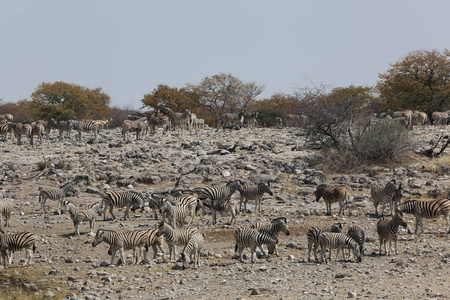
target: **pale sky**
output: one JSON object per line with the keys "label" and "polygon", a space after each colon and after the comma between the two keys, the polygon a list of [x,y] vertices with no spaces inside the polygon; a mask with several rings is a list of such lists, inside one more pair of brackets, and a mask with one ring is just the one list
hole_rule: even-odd
{"label": "pale sky", "polygon": [[290,1],[244,0],[114,1],[79,0],[75,1],[49,0],[0,0],[0,98],[5,102],[15,102],[22,99],[31,100],[31,93],[43,82],[63,81],[91,88],[101,87],[111,98],[111,106],[126,108],[140,108],[143,96],[162,84],[179,88],[184,87],[187,83],[198,84],[206,77],[221,73],[229,73],[245,82],[255,82],[266,87],[259,99],[268,98],[275,93],[292,94],[297,88],[322,84],[334,87],[346,87],[350,85],[376,86],[379,74],[387,71],[391,63],[395,63],[411,51],[436,49],[440,51],[450,47],[450,1],[398,1],[294,0]]}

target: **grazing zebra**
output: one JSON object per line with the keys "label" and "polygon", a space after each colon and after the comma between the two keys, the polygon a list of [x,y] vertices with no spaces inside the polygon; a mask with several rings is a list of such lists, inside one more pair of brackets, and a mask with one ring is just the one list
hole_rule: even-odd
{"label": "grazing zebra", "polygon": [[323,262],[325,257],[325,263],[327,263],[325,252],[326,248],[330,249],[329,256],[329,260],[331,260],[331,249],[337,249],[335,262],[337,260],[340,251],[342,251],[344,261],[345,261],[344,248],[352,248],[353,253],[357,260],[357,262],[361,262],[362,258],[359,244],[353,239],[347,235],[343,233],[327,232],[322,232],[319,236],[319,244],[321,247],[321,261]]}
{"label": "grazing zebra", "polygon": [[[288,228],[287,223],[287,219],[284,217],[280,217],[272,220],[270,224],[265,224],[258,222],[251,226],[259,230],[267,232],[274,236],[278,239],[278,236],[280,232],[284,232],[288,237],[290,235],[290,231]],[[274,252],[277,257],[279,256],[277,249],[275,245]]]}
{"label": "grazing zebra", "polygon": [[5,224],[4,226],[6,227],[10,226],[10,221],[11,213],[14,208],[14,200],[11,198],[4,198],[0,199],[0,227],[2,227],[3,225],[3,217],[5,217]]}
{"label": "grazing zebra", "polygon": [[258,246],[262,254],[266,257],[267,261],[269,261],[269,257],[266,254],[262,247],[263,244],[266,244],[268,248],[269,254],[273,254],[275,247],[278,242],[277,237],[273,235],[268,232],[259,230],[255,228],[241,227],[237,227],[234,232],[234,236],[236,244],[234,250],[239,252],[239,256],[240,262],[243,262],[242,253],[245,248],[250,247],[251,253],[251,262],[254,263],[254,252]]}
{"label": "grazing zebra", "polygon": [[167,199],[163,198],[163,199],[160,206],[160,210],[163,215],[167,216],[169,222],[173,228],[176,228],[178,224],[180,229],[184,226],[185,220],[188,214],[189,210],[187,206],[183,204],[175,205],[171,204]]}
{"label": "grazing zebra", "polygon": [[222,116],[222,127],[227,126],[233,126],[238,125],[242,126],[244,124],[245,116],[245,110],[243,110],[238,113],[224,113]]}
{"label": "grazing zebra", "polygon": [[326,205],[327,215],[331,215],[331,203],[338,202],[340,207],[339,212],[340,215],[343,215],[349,198],[349,192],[345,187],[341,186],[332,188],[325,185],[326,184],[320,184],[314,193],[316,197],[316,203],[322,198],[324,199]]}
{"label": "grazing zebra", "polygon": [[363,246],[365,241],[365,235],[363,229],[355,225],[353,225],[348,228],[347,235],[349,236],[357,242],[360,247],[360,252],[362,256],[364,254],[364,250]]}
{"label": "grazing zebra", "polygon": [[212,216],[212,223],[214,226],[217,222],[216,217],[217,212],[227,212],[231,214],[230,226],[231,225],[235,222],[235,221],[237,213],[237,203],[235,200],[215,201],[208,198],[200,200],[201,204],[206,207],[210,209]]}
{"label": "grazing zebra", "polygon": [[133,263],[138,263],[140,258],[140,248],[145,246],[147,236],[143,230],[132,230],[123,232],[119,232],[111,230],[107,230],[99,229],[96,234],[91,246],[95,247],[102,242],[106,243],[110,246],[109,250],[111,251],[111,261],[110,263],[112,266],[116,252],[119,251],[119,257],[121,260],[123,265],[126,265],[126,261],[124,255],[124,250],[133,250]]}
{"label": "grazing zebra", "polygon": [[121,208],[126,207],[124,218],[125,220],[130,219],[129,213],[130,209],[134,210],[143,207],[145,201],[143,196],[139,192],[131,191],[121,191],[117,192],[112,191],[103,193],[100,192],[102,199],[104,207],[103,212],[103,219],[106,220],[106,212],[109,208],[109,212],[114,220],[117,220],[116,216],[113,213],[113,208],[116,207]]}
{"label": "grazing zebra", "polygon": [[377,206],[381,203],[383,204],[382,212],[382,216],[384,216],[384,213],[386,202],[390,202],[391,212],[391,216],[393,212],[393,206],[397,207],[398,203],[401,199],[402,195],[402,187],[401,183],[397,189],[396,184],[395,178],[390,181],[384,187],[374,184],[371,189],[371,197],[375,210],[375,215],[378,216]]}
{"label": "grazing zebra", "polygon": [[94,134],[94,140],[95,138],[96,140],[99,129],[100,123],[94,120],[84,121],[72,120],[72,119],[68,121],[68,124],[69,130],[75,129],[78,133],[78,140],[81,140],[81,135],[82,131],[85,132],[91,132],[91,130]]}
{"label": "grazing zebra", "polygon": [[157,128],[162,128],[163,130],[163,135],[164,133],[165,135],[168,130],[170,125],[170,118],[164,115],[151,115],[147,117],[147,121],[149,125],[151,134],[155,134]]}
{"label": "grazing zebra", "polygon": [[129,132],[136,132],[136,140],[139,140],[140,134],[142,137],[147,128],[147,125],[145,124],[146,120],[146,118],[140,118],[142,119],[134,120],[124,120],[122,126],[122,134],[124,142],[126,139],[126,133]]}
{"label": "grazing zebra", "polygon": [[63,138],[63,134],[66,130],[67,134],[67,136],[70,138],[71,129],[68,121],[58,121],[56,128],[58,130],[59,134],[59,139],[61,139]]}
{"label": "grazing zebra", "polygon": [[415,232],[416,234],[418,230],[418,225],[420,222],[421,228],[421,233],[425,232],[424,231],[423,222],[423,218],[432,219],[438,218],[439,216],[443,215],[446,221],[447,225],[446,232],[450,233],[450,199],[440,199],[436,200],[429,201],[417,200],[409,200],[399,205],[399,210],[405,213],[412,214],[416,217]]}
{"label": "grazing zebra", "polygon": [[239,190],[240,194],[239,211],[242,211],[242,202],[244,205],[244,211],[247,211],[247,204],[248,200],[256,200],[255,209],[258,212],[262,211],[261,210],[261,200],[265,192],[266,193],[273,197],[273,193],[270,189],[269,186],[264,183],[260,183],[256,186],[251,186],[245,182]]}
{"label": "grazing zebra", "polygon": [[175,229],[165,222],[161,221],[159,225],[158,230],[157,236],[164,235],[166,243],[168,244],[169,252],[169,260],[175,259],[176,255],[176,246],[184,246],[195,232],[197,232],[197,229],[192,227],[188,227],[180,229]]}
{"label": "grazing zebra", "polygon": [[17,251],[24,249],[26,250],[26,256],[25,265],[32,265],[33,254],[36,250],[36,244],[35,246],[36,236],[32,233],[28,232],[12,233],[14,234],[5,233],[0,229],[0,251],[2,256],[3,264],[6,268],[7,260],[8,258],[8,264],[11,265],[12,264],[13,254],[16,250]]}
{"label": "grazing zebra", "polygon": [[40,144],[42,144],[43,138],[43,136],[45,132],[45,128],[43,124],[37,123],[35,124],[33,124],[32,127],[30,138],[30,144],[33,145],[34,141],[34,136],[37,136],[39,139]]}
{"label": "grazing zebra", "polygon": [[[316,262],[318,262],[317,251],[319,244],[319,235],[327,230],[325,230],[315,226],[313,226],[307,231],[308,253],[308,262],[310,262],[310,253],[313,248],[313,252]],[[333,224],[329,231],[330,232],[342,232],[342,224],[340,223],[336,223],[334,224]]]}
{"label": "grazing zebra", "polygon": [[[384,248],[385,254],[390,255],[391,249],[391,244],[393,239],[395,246],[395,253],[398,254],[397,246],[398,234],[400,225],[406,229],[407,225],[403,218],[403,214],[401,211],[397,211],[394,216],[390,219],[383,217],[377,222],[377,231],[379,238],[379,253],[381,256],[381,247],[384,242]],[[389,252],[386,251],[386,244],[389,240]]]}
{"label": "grazing zebra", "polygon": [[153,259],[156,259],[158,248],[161,253],[162,251],[163,258],[165,261],[165,253],[163,249],[162,250],[162,246],[164,239],[162,235],[158,236],[157,234],[159,229],[155,228],[152,228],[144,230],[146,237],[145,244],[144,259],[144,263],[148,262],[147,254],[148,256],[149,247],[151,246],[153,250]]}
{"label": "grazing zebra", "polygon": [[199,267],[199,261],[201,254],[201,250],[203,249],[204,245],[204,236],[201,232],[197,232],[192,234],[182,251],[181,254],[182,261],[183,265],[183,269],[184,269],[188,268],[190,261],[193,261],[194,265],[194,267]]}
{"label": "grazing zebra", "polygon": [[75,235],[80,235],[79,230],[79,224],[82,222],[89,222],[89,226],[90,230],[89,233],[93,233],[95,229],[95,220],[97,213],[100,217],[103,210],[102,203],[98,202],[93,204],[91,208],[81,209],[74,204],[67,200],[66,199],[63,203],[64,212],[68,211],[71,218],[74,224],[75,230]]}
{"label": "grazing zebra", "polygon": [[330,230],[330,232],[334,232],[338,233],[342,232],[343,227],[341,223],[336,223],[334,224],[333,224]]}
{"label": "grazing zebra", "polygon": [[63,200],[66,195],[71,192],[75,192],[73,186],[71,182],[69,182],[65,184],[60,188],[53,188],[39,187],[39,201],[42,213],[46,213],[45,204],[47,199],[58,201],[58,209],[57,207],[58,214],[61,214],[61,209]]}

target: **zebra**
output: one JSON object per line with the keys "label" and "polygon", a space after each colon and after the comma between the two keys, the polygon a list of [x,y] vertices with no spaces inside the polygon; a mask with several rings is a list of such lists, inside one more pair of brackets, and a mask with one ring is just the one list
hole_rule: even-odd
{"label": "zebra", "polygon": [[[393,239],[395,246],[395,252],[398,256],[397,242],[398,238],[399,226],[401,225],[406,229],[407,225],[403,218],[403,214],[401,211],[397,211],[394,216],[390,219],[383,217],[377,222],[377,231],[379,238],[379,253],[381,256],[381,247],[384,242],[384,246],[385,254],[390,255],[391,249],[391,244]],[[386,244],[389,240],[389,252],[386,251]]]}
{"label": "zebra", "polygon": [[269,185],[261,182],[256,186],[251,186],[248,184],[243,184],[241,188],[237,189],[240,193],[239,211],[242,211],[242,202],[244,205],[244,211],[247,211],[247,204],[248,200],[256,200],[255,209],[258,212],[262,211],[261,210],[261,200],[265,192],[266,193],[273,197],[273,192],[270,190]]}
{"label": "zebra", "polygon": [[424,233],[423,218],[432,219],[438,218],[442,214],[447,224],[446,232],[450,234],[450,199],[439,199],[437,200],[426,201],[420,200],[409,200],[399,205],[399,210],[405,213],[412,214],[416,217],[415,232],[417,234],[418,228],[419,222],[421,226],[421,233]]}
{"label": "zebra", "polygon": [[162,250],[162,246],[164,239],[162,235],[160,236],[157,235],[159,229],[155,228],[151,228],[143,230],[145,234],[146,238],[145,242],[144,261],[142,262],[146,263],[148,262],[147,255],[148,255],[149,247],[151,246],[153,250],[154,256],[153,254],[153,259],[156,259],[158,250],[163,253],[162,254],[164,261],[165,259],[165,253],[163,249]]}
{"label": "zebra", "polygon": [[6,227],[10,226],[10,221],[11,213],[14,208],[14,200],[11,198],[4,198],[0,199],[0,227],[2,227],[3,225],[3,217],[5,217],[5,224],[4,226]]}
{"label": "zebra", "polygon": [[165,112],[168,116],[169,117],[174,128],[181,128],[179,129],[188,128],[189,130],[190,117],[191,113],[189,109],[187,109],[182,113],[174,112],[172,109],[168,108],[164,108]]}
{"label": "zebra", "polygon": [[204,236],[203,234],[199,232],[194,232],[191,236],[181,252],[181,256],[183,265],[183,269],[184,269],[188,268],[190,261],[193,261],[194,265],[194,267],[199,267],[199,259],[201,255],[201,250],[203,249],[204,245]]}
{"label": "zebra", "polygon": [[[252,225],[252,228],[255,228],[261,231],[264,231],[269,233],[277,238],[280,232],[284,232],[288,237],[290,235],[290,231],[287,225],[287,219],[284,217],[280,217],[272,220],[270,224],[265,224],[258,222]],[[279,256],[276,245],[275,244],[274,252],[277,257]]]}
{"label": "zebra", "polygon": [[162,128],[163,130],[163,135],[164,133],[165,135],[168,130],[170,125],[170,118],[164,115],[151,115],[147,117],[147,121],[150,127],[150,133],[155,134],[156,132],[156,128]]}
{"label": "zebra", "polygon": [[439,112],[437,111],[432,113],[432,117],[433,125],[446,125],[447,123],[447,119],[449,114],[448,111],[444,112]]}
{"label": "zebra", "polygon": [[187,216],[189,211],[187,206],[183,204],[175,205],[172,204],[165,198],[164,197],[161,203],[160,208],[161,213],[167,216],[172,227],[176,228],[178,224],[181,229],[184,226],[185,220]]}
{"label": "zebra", "polygon": [[96,213],[100,216],[103,209],[102,203],[98,202],[93,204],[91,208],[81,209],[74,204],[67,200],[66,199],[63,203],[64,212],[68,211],[71,218],[74,224],[75,230],[75,235],[80,235],[79,230],[79,224],[82,222],[89,222],[89,226],[90,230],[89,233],[93,233],[95,229],[95,223]]}
{"label": "zebra", "polygon": [[344,248],[351,248],[355,257],[356,257],[357,262],[361,262],[362,258],[359,245],[354,239],[347,235],[343,233],[327,232],[322,232],[319,236],[318,240],[321,247],[321,261],[327,263],[325,252],[326,248],[330,249],[329,256],[329,260],[331,260],[331,249],[337,249],[335,262],[337,259],[340,251],[342,251],[344,261],[345,261]]}
{"label": "zebra", "polygon": [[58,121],[56,127],[59,133],[59,139],[61,140],[63,138],[63,134],[66,130],[67,134],[67,135],[70,139],[71,128],[68,121]]}
{"label": "zebra", "polygon": [[235,221],[237,213],[237,203],[235,200],[215,201],[208,198],[200,200],[201,204],[206,207],[210,209],[212,216],[212,223],[214,226],[217,222],[216,217],[217,212],[227,212],[231,214],[230,226],[231,225],[235,222]]}
{"label": "zebra", "polygon": [[205,120],[201,118],[197,118],[194,123],[195,127],[198,129],[204,129],[205,127]]}
{"label": "zebra", "polygon": [[40,144],[42,144],[43,138],[43,136],[45,132],[45,128],[43,124],[37,123],[35,124],[33,124],[32,127],[30,138],[30,144],[33,145],[34,141],[34,136],[37,136],[39,139]]}
{"label": "zebra", "polygon": [[286,117],[286,127],[300,127],[300,126],[304,120],[304,118],[302,115],[292,114],[287,114]]}
{"label": "zebra", "polygon": [[72,120],[72,119],[68,121],[68,126],[70,130],[75,129],[78,133],[78,140],[81,140],[81,135],[82,131],[87,132],[91,132],[91,130],[94,134],[94,139],[96,139],[98,134],[99,130],[100,123],[94,120],[84,121]]}
{"label": "zebra", "polygon": [[71,192],[75,192],[73,186],[71,182],[69,182],[65,184],[60,188],[53,188],[39,187],[39,201],[41,209],[41,213],[46,213],[45,204],[47,199],[54,200],[58,201],[58,206],[57,208],[58,214],[61,214],[61,209],[63,200],[66,195]]}
{"label": "zebra", "polygon": [[164,236],[169,249],[169,260],[175,259],[176,253],[176,246],[184,246],[195,232],[197,232],[197,228],[189,227],[184,228],[180,229],[176,229],[171,226],[167,223],[162,220],[159,224],[157,236],[165,235]]}
{"label": "zebra", "polygon": [[[196,197],[192,195],[188,195],[174,196],[167,192],[162,193],[146,193],[147,197],[150,199],[149,204],[150,208],[152,208],[154,212],[155,219],[157,219],[157,215],[156,210],[161,204],[164,198],[168,200],[172,205],[183,205],[187,208],[191,218],[188,223],[191,224],[194,218],[196,213],[196,209],[199,205],[199,201]],[[163,198],[156,196],[159,194],[163,195]],[[163,221],[165,217],[163,213]]]}
{"label": "zebra", "polygon": [[102,242],[106,243],[110,246],[109,250],[111,254],[111,260],[110,264],[113,264],[115,255],[118,250],[119,252],[119,257],[121,260],[123,265],[126,265],[126,261],[124,255],[124,250],[133,250],[133,263],[138,263],[140,258],[140,249],[145,246],[147,236],[143,230],[133,230],[121,232],[110,230],[99,229],[96,233],[95,237],[92,243],[92,247],[95,247]]}
{"label": "zebra", "polygon": [[22,144],[22,136],[25,136],[29,141],[31,144],[31,138],[32,126],[29,124],[25,124],[17,123],[17,124],[14,130],[15,135],[17,140],[17,144],[20,145]]}
{"label": "zebra", "polygon": [[25,265],[32,265],[33,254],[36,250],[36,246],[35,242],[37,238],[33,233],[28,232],[12,233],[14,234],[6,233],[0,229],[0,250],[3,260],[3,264],[6,268],[7,262],[10,266],[12,263],[13,253],[20,250],[25,249],[26,255]]}
{"label": "zebra", "polygon": [[317,186],[316,191],[313,193],[316,197],[316,202],[323,198],[325,202],[327,211],[326,215],[331,215],[331,203],[339,202],[340,209],[338,214],[343,215],[349,198],[349,192],[345,187],[341,186],[332,188],[324,184],[320,184],[322,185]]}
{"label": "zebra", "polygon": [[124,218],[125,220],[130,219],[129,213],[130,209],[133,211],[138,208],[142,208],[144,204],[145,200],[141,193],[133,191],[121,191],[117,192],[113,191],[108,191],[110,192],[102,193],[100,192],[104,206],[103,213],[103,219],[106,220],[106,212],[109,208],[109,212],[114,220],[117,220],[116,216],[113,213],[113,208],[117,207],[121,208],[126,207]]}
{"label": "zebra", "polygon": [[360,252],[362,256],[364,254],[364,250],[363,246],[365,241],[365,235],[363,229],[358,226],[354,225],[353,225],[348,228],[347,235],[354,239],[359,245],[360,247]]}
{"label": "zebra", "polygon": [[199,200],[201,200],[210,198],[213,201],[225,201],[229,200],[232,194],[242,188],[243,182],[239,180],[234,180],[228,182],[225,187],[214,187],[208,186],[196,188],[195,187],[192,191],[197,194]]}
{"label": "zebra", "polygon": [[142,137],[147,128],[147,125],[143,122],[147,122],[145,117],[137,120],[124,120],[122,126],[122,134],[124,142],[126,139],[126,133],[129,132],[136,132],[136,140],[139,140],[140,134]]}
{"label": "zebra", "polygon": [[245,110],[243,110],[237,113],[224,113],[222,116],[222,127],[227,126],[241,126],[244,124],[245,118]]}
{"label": "zebra", "polygon": [[382,216],[384,216],[384,213],[386,202],[390,202],[391,212],[391,216],[393,212],[393,203],[397,208],[397,202],[401,200],[402,194],[402,187],[401,183],[397,189],[396,184],[395,178],[390,181],[384,187],[374,184],[371,189],[371,197],[375,210],[375,215],[378,216],[378,211],[377,209],[379,204],[382,203],[383,205],[382,212]]}
{"label": "zebra", "polygon": [[[310,254],[312,249],[316,262],[318,262],[317,251],[319,244],[319,235],[327,230],[325,230],[315,226],[314,226],[307,230],[308,253],[308,262],[310,262]],[[342,232],[342,224],[340,223],[334,223],[328,232]]]}
{"label": "zebra", "polygon": [[273,254],[275,247],[278,242],[277,237],[265,231],[259,230],[255,228],[241,227],[237,227],[234,232],[234,236],[236,244],[234,250],[239,252],[239,259],[241,263],[243,262],[242,253],[245,248],[250,247],[251,253],[251,262],[254,263],[254,254],[257,247],[259,247],[261,253],[265,256],[267,261],[269,261],[269,256],[265,252],[262,247],[263,243],[267,245],[269,254]]}

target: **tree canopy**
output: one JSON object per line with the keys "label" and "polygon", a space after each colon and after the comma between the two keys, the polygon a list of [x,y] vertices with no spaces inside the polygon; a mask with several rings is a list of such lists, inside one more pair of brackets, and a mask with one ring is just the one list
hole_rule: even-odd
{"label": "tree canopy", "polygon": [[145,95],[141,101],[144,107],[149,107],[155,111],[160,110],[164,108],[169,108],[176,112],[180,112],[186,109],[192,109],[196,104],[193,95],[186,88],[182,88],[170,87],[159,83],[157,87],[150,93]]}
{"label": "tree canopy", "polygon": [[99,119],[106,118],[109,114],[110,97],[99,88],[94,89],[90,89],[79,85],[62,82],[56,82],[52,83],[41,83],[31,95],[32,100],[29,104],[32,116],[36,119],[44,119],[55,118],[56,120],[79,119]]}
{"label": "tree canopy", "polygon": [[416,109],[430,113],[434,111],[448,110],[450,105],[450,52],[446,49],[443,54],[436,50],[419,50],[411,52],[397,62],[391,65],[391,67],[386,73],[378,75],[380,79],[377,85],[384,108],[399,109]]}

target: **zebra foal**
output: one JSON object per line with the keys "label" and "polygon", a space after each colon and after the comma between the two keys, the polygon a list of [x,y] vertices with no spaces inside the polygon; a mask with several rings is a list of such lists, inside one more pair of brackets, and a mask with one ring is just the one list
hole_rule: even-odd
{"label": "zebra foal", "polygon": [[401,199],[402,195],[402,187],[401,183],[397,189],[395,178],[390,181],[384,187],[376,184],[373,185],[371,189],[371,197],[375,210],[375,215],[378,216],[378,211],[377,209],[379,204],[382,203],[383,207],[382,208],[382,217],[384,214],[385,206],[388,201],[391,209],[391,216],[393,213],[393,206],[397,207],[398,203]]}
{"label": "zebra foal", "polygon": [[251,252],[251,262],[254,263],[254,254],[257,247],[259,248],[262,254],[266,257],[267,261],[269,261],[269,256],[265,252],[262,247],[263,243],[267,245],[269,254],[273,254],[275,247],[279,240],[273,235],[265,231],[262,231],[255,228],[241,227],[237,227],[234,232],[234,236],[236,244],[234,250],[239,252],[239,258],[240,262],[243,262],[242,255],[243,250],[249,247]]}
{"label": "zebra foal", "polygon": [[[358,226],[354,225],[353,225],[348,228],[347,235],[349,236],[357,242],[360,247],[360,252],[362,256],[364,254],[364,250],[363,246],[365,241],[365,234],[363,230],[363,229]],[[350,252],[349,255],[350,257]]]}
{"label": "zebra foal", "polygon": [[331,260],[331,249],[337,249],[335,262],[337,260],[340,251],[342,251],[343,258],[345,262],[344,248],[348,248],[352,249],[353,253],[356,258],[357,262],[361,262],[362,258],[359,244],[349,236],[343,233],[327,232],[322,232],[319,236],[319,244],[321,247],[321,261],[323,262],[325,257],[325,263],[327,263],[325,252],[326,248],[330,249],[329,256],[329,260]]}
{"label": "zebra foal", "polygon": [[[283,232],[288,236],[290,235],[290,231],[287,225],[287,219],[284,217],[280,217],[272,220],[270,224],[266,224],[258,222],[253,225],[252,224],[252,228],[255,228],[261,231],[264,231],[269,233],[278,239],[279,233]],[[277,257],[279,256],[276,245],[275,244],[274,251],[274,252]]]}
{"label": "zebra foal", "polygon": [[418,225],[420,222],[421,228],[421,233],[424,233],[423,218],[432,219],[438,218],[439,216],[443,215],[446,221],[447,225],[446,232],[450,233],[450,199],[439,199],[437,200],[428,201],[418,200],[409,200],[399,205],[399,210],[404,213],[413,214],[416,220],[415,227],[415,234],[418,230]]}
{"label": "zebra foal", "polygon": [[193,261],[194,267],[199,267],[199,261],[201,254],[201,250],[203,249],[204,245],[204,236],[201,232],[196,232],[191,235],[191,236],[182,251],[181,254],[182,261],[183,265],[183,269],[189,268],[188,267],[190,262]]}
{"label": "zebra foal", "polygon": [[[398,256],[397,242],[398,238],[399,226],[401,225],[406,229],[407,225],[403,218],[403,214],[401,211],[397,211],[394,216],[390,219],[383,217],[378,221],[376,226],[379,239],[379,253],[381,256],[381,248],[384,243],[384,248],[385,254],[390,255],[391,249],[391,244],[393,240],[395,247],[395,252]],[[389,252],[386,251],[386,244],[389,240]]]}
{"label": "zebra foal", "polygon": [[32,265],[33,254],[36,250],[36,244],[35,246],[36,237],[33,233],[27,232],[23,232],[11,234],[3,232],[3,230],[0,230],[0,250],[2,257],[4,266],[12,264],[13,253],[20,250],[25,249],[26,255],[25,265]]}
{"label": "zebra foal", "polygon": [[157,236],[164,235],[166,243],[168,244],[169,252],[169,260],[175,259],[176,253],[176,246],[185,246],[188,241],[191,237],[197,230],[196,228],[188,227],[181,229],[175,229],[162,220],[159,224]]}
{"label": "zebra foal", "polygon": [[14,200],[11,198],[4,198],[0,199],[0,227],[2,227],[3,225],[3,216],[5,219],[5,224],[4,226],[6,227],[10,226],[10,219],[12,211],[14,208]]}
{"label": "zebra foal", "polygon": [[244,204],[244,211],[247,211],[247,204],[248,200],[256,200],[255,209],[258,212],[262,211],[261,210],[261,200],[264,194],[266,193],[270,195],[271,196],[273,196],[273,192],[270,190],[269,186],[264,183],[260,183],[256,186],[251,186],[248,184],[243,184],[241,188],[237,188],[240,193],[239,211],[242,211],[242,204]]}
{"label": "zebra foal", "polygon": [[92,247],[96,247],[100,243],[104,242],[110,245],[111,256],[111,260],[110,264],[113,264],[115,255],[118,250],[119,252],[119,257],[121,260],[123,265],[126,265],[126,261],[124,255],[124,250],[133,250],[133,263],[138,263],[140,256],[140,248],[145,246],[146,241],[146,237],[145,233],[141,230],[134,230],[122,232],[119,232],[111,230],[107,230],[99,229],[96,234],[94,239],[92,243]]}
{"label": "zebra foal", "polygon": [[340,207],[339,212],[340,215],[343,215],[349,199],[349,193],[347,189],[343,186],[335,187],[329,187],[324,184],[320,184],[322,185],[317,186],[316,191],[313,193],[316,197],[316,203],[322,198],[324,199],[326,205],[327,215],[331,215],[331,204],[338,202]]}
{"label": "zebra foal", "polygon": [[93,233],[95,229],[95,222],[96,214],[100,216],[103,210],[103,205],[99,202],[95,203],[89,208],[81,209],[74,204],[67,200],[63,201],[63,210],[64,212],[68,211],[71,218],[73,222],[75,229],[74,235],[80,235],[79,230],[79,224],[83,222],[89,222],[89,226],[90,230],[89,233]]}
{"label": "zebra foal", "polygon": [[75,191],[71,182],[69,182],[65,184],[60,188],[53,188],[39,187],[39,201],[42,213],[46,213],[45,204],[47,199],[58,201],[58,205],[57,208],[58,214],[61,214],[62,203],[64,198],[68,193],[73,192]]}
{"label": "zebra foal", "polygon": [[110,191],[105,193],[99,192],[102,198],[103,206],[103,219],[106,220],[106,211],[108,210],[114,220],[118,220],[117,219],[113,212],[114,207],[126,208],[124,216],[124,220],[130,219],[129,213],[130,209],[133,211],[139,208],[143,207],[145,200],[143,196],[139,192],[131,191],[122,191],[118,192]]}

